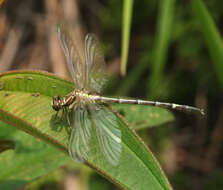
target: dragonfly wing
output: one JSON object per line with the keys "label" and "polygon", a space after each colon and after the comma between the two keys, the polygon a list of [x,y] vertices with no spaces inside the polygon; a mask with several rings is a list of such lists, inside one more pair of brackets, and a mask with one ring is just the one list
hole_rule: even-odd
{"label": "dragonfly wing", "polygon": [[119,163],[121,155],[122,150],[121,139],[121,130],[120,130],[116,115],[106,107],[105,106],[97,105],[92,105],[90,109],[90,110],[92,117],[92,123],[95,127],[97,137],[99,146],[100,146],[100,150],[104,156],[112,165],[117,166]]}
{"label": "dragonfly wing", "polygon": [[102,48],[98,40],[94,34],[88,34],[85,39],[85,52],[86,76],[85,75],[86,81],[85,88],[91,91],[95,92],[100,93],[104,86],[107,80],[107,78],[105,72],[105,64],[104,57],[103,53]]}
{"label": "dragonfly wing", "polygon": [[66,58],[66,62],[71,75],[75,84],[77,88],[82,89],[84,85],[85,75],[84,77],[85,70],[84,65],[82,62],[83,59],[81,59],[79,51],[73,43],[73,41],[68,32],[62,25],[58,25],[57,28],[57,33],[59,41],[65,57]]}
{"label": "dragonfly wing", "polygon": [[72,158],[76,161],[79,162],[83,162],[85,157],[86,160],[88,156],[88,154],[89,150],[90,152],[90,148],[91,130],[92,126],[89,118],[88,109],[78,108],[76,109],[75,109],[73,114],[74,114],[73,128],[72,129],[69,141],[69,153]]}

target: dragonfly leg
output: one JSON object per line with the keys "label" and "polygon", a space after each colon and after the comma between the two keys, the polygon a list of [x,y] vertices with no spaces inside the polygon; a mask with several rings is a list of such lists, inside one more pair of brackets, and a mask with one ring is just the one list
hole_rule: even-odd
{"label": "dragonfly leg", "polygon": [[66,106],[64,109],[64,111],[66,115],[66,119],[68,123],[69,128],[71,129],[71,123],[69,118],[68,109]]}
{"label": "dragonfly leg", "polygon": [[[64,121],[64,118],[66,117],[66,119],[68,123],[69,129],[71,129],[71,123],[69,118],[68,109],[67,107],[63,107],[62,110],[61,120]],[[56,116],[58,113],[57,111]],[[65,115],[66,115],[66,116],[65,116]]]}
{"label": "dragonfly leg", "polygon": [[55,116],[54,114],[54,119],[57,119],[58,115],[59,110],[58,112],[57,110]]}
{"label": "dragonfly leg", "polygon": [[55,117],[56,118],[57,118],[59,110],[58,112],[57,110]]}
{"label": "dragonfly leg", "polygon": [[65,109],[66,108],[62,108],[62,112],[61,119],[62,121],[64,119]]}

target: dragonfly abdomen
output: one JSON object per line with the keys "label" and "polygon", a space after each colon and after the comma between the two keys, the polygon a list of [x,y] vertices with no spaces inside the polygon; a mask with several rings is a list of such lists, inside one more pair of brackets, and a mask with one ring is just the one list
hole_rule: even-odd
{"label": "dragonfly abdomen", "polygon": [[202,115],[204,115],[204,111],[201,109],[194,107],[185,105],[181,105],[172,103],[168,103],[155,101],[151,101],[136,99],[130,99],[114,98],[99,96],[91,96],[93,97],[95,101],[97,101],[105,103],[114,103],[127,104],[131,104],[146,105],[159,107],[164,108],[177,110],[182,111],[195,113],[199,113]]}

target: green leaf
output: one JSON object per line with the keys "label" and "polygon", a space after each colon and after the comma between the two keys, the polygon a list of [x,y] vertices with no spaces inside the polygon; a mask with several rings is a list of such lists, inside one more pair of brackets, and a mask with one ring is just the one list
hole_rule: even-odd
{"label": "green leaf", "polygon": [[[24,153],[11,150],[4,151],[1,155],[0,165],[1,169],[0,180],[0,185],[7,185],[8,182],[13,181],[14,184],[23,184],[39,175],[43,169],[40,165],[48,166],[50,158],[52,162],[56,160],[61,163],[52,163],[55,168],[69,158],[67,155],[67,145],[68,141],[67,124],[59,120],[55,116],[55,112],[51,107],[51,101],[53,96],[57,94],[63,96],[73,90],[73,85],[72,83],[56,77],[50,74],[42,72],[26,71],[19,71],[6,73],[0,76],[0,121],[4,122],[24,131],[37,138],[35,143],[28,139],[29,135],[21,134],[18,138],[14,132],[9,140],[15,139],[16,147],[21,144],[30,151]],[[140,139],[134,131],[130,129],[127,125],[121,118],[117,116],[118,122],[122,131],[122,154],[119,167],[112,167],[94,156],[94,155],[87,160],[87,164],[98,171],[102,175],[124,189],[157,189],[172,189],[153,155],[148,148]],[[41,143],[37,139],[44,141],[66,154],[60,155],[55,149],[51,149],[51,155],[48,161],[41,161],[42,157],[49,154],[50,150],[44,150],[45,144]],[[13,162],[17,159],[21,160],[20,165],[17,167]],[[7,162],[9,155],[11,158],[10,163],[2,164]],[[39,158],[39,163],[38,167],[34,165]],[[30,170],[32,174],[30,178],[27,177]],[[42,156],[37,152],[41,150]],[[24,140],[25,143],[20,143],[20,141]],[[27,155],[28,160],[24,160]],[[16,175],[18,171],[21,175]],[[60,159],[55,158],[59,155]],[[1,129],[1,135],[3,129]],[[23,162],[23,168],[21,164]]]}
{"label": "green leaf", "polygon": [[6,140],[0,139],[0,153],[9,149],[15,149],[15,145],[14,141],[8,140],[4,139]]}
{"label": "green leaf", "polygon": [[209,52],[213,61],[216,73],[217,76],[222,86],[223,84],[223,45],[221,35],[218,30],[210,14],[205,6],[205,4],[200,0],[193,0],[192,2],[191,0],[192,9],[196,18],[197,18],[199,22],[200,30],[204,36],[204,37],[206,41]]}
{"label": "green leaf", "polygon": [[119,104],[115,104],[112,106],[116,109],[114,110],[118,110],[120,114],[124,116],[128,123],[129,123],[137,130],[149,127],[153,127],[162,125],[163,124],[168,122],[172,122],[174,119],[174,117],[172,113],[168,110],[163,109],[155,107],[150,106],[136,105],[129,105]]}
{"label": "green leaf", "polygon": [[[27,183],[36,178],[45,174],[54,169],[63,165],[72,159],[66,156],[61,152],[52,147],[21,131],[13,127],[2,122],[0,122],[0,132],[1,130],[0,139],[2,141],[9,141],[13,142],[15,146],[14,150],[12,149],[6,150],[0,154],[0,189],[9,190],[17,188]],[[2,140],[6,138],[8,140]]]}
{"label": "green leaf", "polygon": [[122,44],[121,61],[121,73],[123,76],[126,75],[126,67],[128,58],[129,42],[131,26],[131,20],[133,4],[134,1],[132,0],[124,0],[123,3],[123,12],[122,29]]}

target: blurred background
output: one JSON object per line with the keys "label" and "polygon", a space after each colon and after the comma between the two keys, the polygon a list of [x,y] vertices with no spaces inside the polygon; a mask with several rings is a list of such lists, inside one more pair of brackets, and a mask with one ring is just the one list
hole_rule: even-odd
{"label": "blurred background", "polygon": [[[112,75],[112,79],[105,93],[111,95],[127,96],[197,106],[205,109],[206,114],[204,117],[176,112],[175,117],[175,122],[156,128],[145,129],[138,132],[149,146],[159,161],[174,189],[183,190],[216,189],[222,189],[223,185],[222,159],[223,155],[223,123],[222,90],[223,84],[222,80],[223,72],[220,65],[223,60],[222,55],[218,53],[222,46],[221,38],[212,38],[208,26],[213,27],[209,20],[205,24],[199,20],[199,12],[196,5],[187,0],[180,1],[168,0],[148,0],[134,1],[132,9],[128,59],[126,76],[121,76],[120,69],[122,47],[123,17],[123,1],[117,0],[106,1],[102,0],[46,0],[22,0],[9,0],[1,7],[0,14],[0,72],[21,69],[43,70],[55,73],[59,76],[69,79],[69,74],[66,67],[65,61],[58,42],[55,28],[56,24],[66,22],[75,39],[79,39],[78,47],[82,48],[84,36],[89,32],[95,33],[103,44],[106,63],[108,70]],[[73,168],[67,165],[27,185],[24,189],[50,190],[55,189],[83,189],[83,180],[88,189],[97,189],[110,190],[118,188],[88,168]],[[222,2],[217,0],[203,1],[218,29],[218,34],[222,32],[222,23],[223,17]]]}

